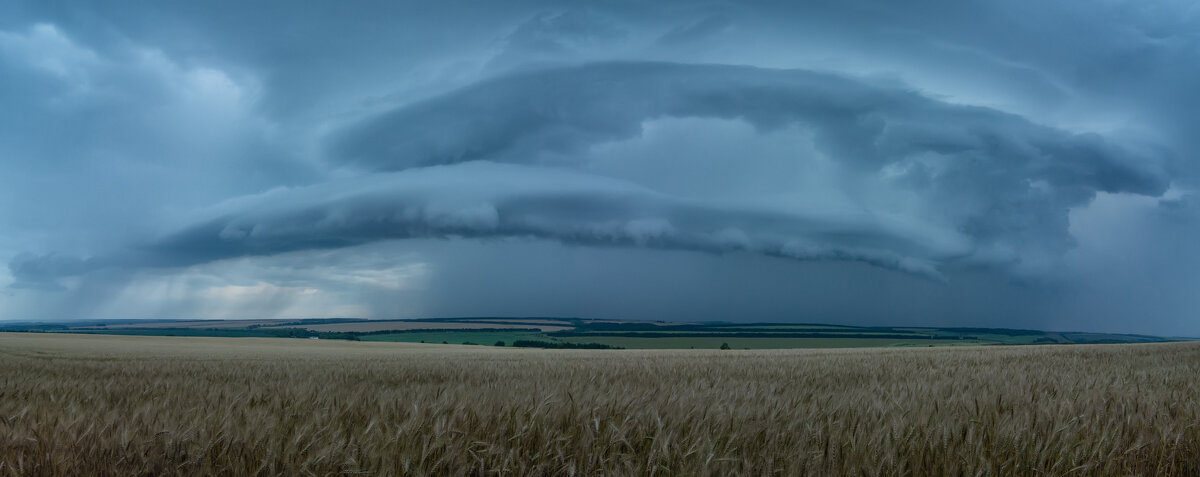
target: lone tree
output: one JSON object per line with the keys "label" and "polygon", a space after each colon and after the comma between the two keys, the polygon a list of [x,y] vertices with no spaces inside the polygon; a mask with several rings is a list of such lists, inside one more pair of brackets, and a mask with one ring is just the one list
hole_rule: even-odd
{"label": "lone tree", "polygon": [[723,342],[720,347],[721,350],[729,350],[731,349],[730,345],[726,342]]}
{"label": "lone tree", "polygon": [[503,341],[497,341],[495,344],[495,346],[501,347],[505,346],[505,342]]}

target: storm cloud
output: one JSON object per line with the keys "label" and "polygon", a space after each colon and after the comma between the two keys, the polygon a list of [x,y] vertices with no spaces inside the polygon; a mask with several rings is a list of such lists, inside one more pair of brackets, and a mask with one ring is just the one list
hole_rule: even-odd
{"label": "storm cloud", "polygon": [[859,167],[880,168],[928,152],[987,169],[1002,160],[1018,179],[1045,180],[1056,186],[1079,186],[1111,192],[1129,192],[1158,195],[1166,189],[1167,180],[1158,159],[1125,152],[1094,135],[1071,134],[1034,124],[1020,117],[986,108],[945,104],[896,85],[878,86],[835,75],[799,70],[773,70],[748,67],[654,63],[604,63],[521,74],[489,81],[375,117],[339,136],[331,158],[380,171],[476,160],[531,162],[547,151],[563,156],[579,153],[589,145],[638,136],[644,121],[666,117],[705,117],[744,120],[765,131],[796,122],[812,129],[822,153]]}
{"label": "storm cloud", "polygon": [[[0,27],[0,71],[4,72],[0,189],[0,258],[8,262],[0,318],[221,315],[404,317],[449,314],[559,314],[667,319],[784,320],[1048,327],[1183,334],[1200,332],[1185,319],[1196,304],[1186,285],[1197,283],[1200,248],[1181,238],[1197,233],[1195,140],[1184,126],[1197,110],[1196,16],[1186,6],[1070,3],[1036,8],[991,1],[953,5],[823,4],[636,5],[619,2],[582,8],[526,3],[459,8],[381,5],[336,12],[320,7],[160,4],[153,7],[13,4]],[[477,277],[510,276],[500,295]],[[269,36],[258,26],[269,20],[293,33]],[[573,299],[568,302],[536,298],[543,288]],[[1070,18],[1073,32],[1047,29]],[[688,296],[716,299],[699,308]]]}
{"label": "storm cloud", "polygon": [[218,206],[212,216],[144,246],[116,255],[81,261],[55,255],[17,257],[10,266],[20,286],[55,286],[53,280],[103,267],[140,266],[185,266],[248,255],[269,255],[299,250],[351,247],[380,240],[449,237],[530,237],[583,245],[635,246],[683,249],[717,253],[741,251],[804,260],[852,260],[936,278],[935,262],[966,253],[965,238],[899,218],[882,217],[861,211],[789,210],[762,204],[713,203],[664,195],[627,182],[554,169],[475,162],[461,165],[424,168],[407,173],[390,173],[262,194]]}

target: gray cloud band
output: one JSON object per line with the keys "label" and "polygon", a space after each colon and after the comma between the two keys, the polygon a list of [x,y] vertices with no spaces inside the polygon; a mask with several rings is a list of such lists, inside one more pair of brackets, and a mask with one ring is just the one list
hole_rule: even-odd
{"label": "gray cloud band", "polygon": [[606,246],[637,246],[721,253],[738,251],[804,260],[851,260],[939,279],[935,263],[967,252],[967,243],[960,235],[871,215],[850,216],[765,209],[749,205],[711,203],[668,196],[626,182],[551,168],[475,162],[452,166],[439,166],[277,191],[240,199],[214,208],[206,219],[145,246],[109,257],[81,260],[58,256],[23,256],[9,265],[21,283],[48,285],[60,277],[112,266],[177,267],[248,255],[267,255],[291,251],[346,247],[382,240],[456,236],[472,238],[525,237],[556,240],[572,244]]}
{"label": "gray cloud band", "polygon": [[742,119],[765,131],[796,122],[813,130],[819,148],[837,160],[871,168],[914,159],[915,155],[932,154],[957,157],[960,163],[946,166],[950,169],[980,168],[994,161],[1007,178],[1046,180],[1057,186],[1080,186],[1097,190],[1159,195],[1168,184],[1160,161],[1124,150],[1094,134],[1074,134],[1035,124],[1015,115],[985,108],[951,104],[928,98],[899,85],[877,85],[843,76],[802,70],[779,70],[740,66],[631,62],[615,62],[529,72],[491,80],[368,119],[334,138],[330,158],[374,170],[400,170],[412,167],[477,160],[528,162],[545,152],[577,153],[594,144],[639,136],[644,121],[664,117],[698,117]]}
{"label": "gray cloud band", "polygon": [[[360,178],[268,193],[227,202],[178,232],[139,248],[89,260],[23,255],[9,263],[18,286],[48,285],[59,278],[111,266],[186,266],[232,257],[351,246],[381,240],[423,237],[533,237],[586,245],[628,245],[716,252],[740,251],[800,259],[851,260],[936,278],[939,265],[960,259],[982,260],[978,250],[1015,249],[1018,261],[1025,252],[1061,251],[1070,245],[1065,213],[1102,191],[1159,195],[1168,187],[1162,165],[1094,135],[1068,133],[992,109],[946,104],[896,85],[880,84],[817,72],[728,66],[655,63],[602,63],[524,73],[491,80],[362,121],[332,138],[328,159],[375,172]],[[795,124],[812,132],[816,149],[857,176],[886,177],[888,185],[917,194],[932,212],[902,217],[867,210],[860,214],[827,213],[812,205],[714,202],[668,196],[634,184],[567,170],[590,146],[640,136],[644,121],[667,117],[741,119],[764,132]],[[539,162],[552,153],[557,168],[495,164]]]}

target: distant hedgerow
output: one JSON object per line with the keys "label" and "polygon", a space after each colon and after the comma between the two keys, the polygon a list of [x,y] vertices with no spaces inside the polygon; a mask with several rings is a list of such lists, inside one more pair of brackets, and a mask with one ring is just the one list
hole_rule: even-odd
{"label": "distant hedgerow", "polygon": [[580,343],[556,342],[533,340],[517,340],[512,343],[513,347],[535,348],[556,349],[624,349],[623,347],[597,343]]}

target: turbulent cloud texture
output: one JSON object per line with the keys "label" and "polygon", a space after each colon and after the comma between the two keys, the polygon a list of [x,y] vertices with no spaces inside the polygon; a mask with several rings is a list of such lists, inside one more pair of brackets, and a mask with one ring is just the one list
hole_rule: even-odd
{"label": "turbulent cloud texture", "polygon": [[[333,12],[331,6],[241,5],[10,5],[0,26],[0,97],[10,106],[0,116],[2,258],[9,262],[0,318],[135,316],[340,316],[396,317],[453,314],[562,314],[664,319],[783,320],[1047,327],[1184,334],[1200,332],[1188,319],[1196,300],[1178,283],[1197,284],[1200,248],[1177,237],[1197,232],[1195,141],[1182,125],[1194,115],[1198,19],[1186,5],[1070,2],[1044,8],[993,2],[898,6],[864,1],[832,4],[609,4],[580,8],[524,3],[471,8],[380,5]],[[270,35],[255,26],[269,20],[290,34]],[[543,289],[574,298],[564,303],[540,295]],[[1047,29],[1069,18],[1076,32]],[[1071,40],[1083,32],[1101,39],[1090,43]],[[698,294],[717,301],[697,307]]]}

